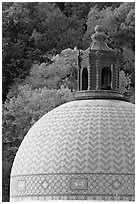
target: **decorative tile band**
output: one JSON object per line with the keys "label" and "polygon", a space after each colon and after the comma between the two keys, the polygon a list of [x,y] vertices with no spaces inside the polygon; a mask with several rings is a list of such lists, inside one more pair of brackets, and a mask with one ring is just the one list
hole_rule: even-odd
{"label": "decorative tile band", "polygon": [[73,173],[67,174],[63,174],[49,174],[29,175],[15,176],[11,178],[11,189],[12,187],[11,201],[28,200],[85,200],[135,200],[135,174],[117,174],[95,173],[91,174],[85,173]]}

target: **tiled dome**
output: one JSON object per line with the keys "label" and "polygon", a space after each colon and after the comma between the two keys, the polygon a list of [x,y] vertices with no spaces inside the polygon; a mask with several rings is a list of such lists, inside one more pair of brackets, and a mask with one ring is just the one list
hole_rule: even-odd
{"label": "tiled dome", "polygon": [[11,201],[18,200],[32,200],[63,199],[82,199],[115,200],[134,200],[134,182],[135,178],[134,145],[135,140],[134,135],[134,105],[128,102],[117,100],[103,100],[78,100],[64,104],[46,114],[37,122],[33,126],[25,137],[18,151],[14,161],[11,176],[11,191],[10,193]]}

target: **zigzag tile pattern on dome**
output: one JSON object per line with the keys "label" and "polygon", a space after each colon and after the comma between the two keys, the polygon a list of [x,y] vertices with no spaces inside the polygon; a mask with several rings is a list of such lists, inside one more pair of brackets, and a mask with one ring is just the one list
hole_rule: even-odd
{"label": "zigzag tile pattern on dome", "polygon": [[[134,127],[134,105],[127,102],[112,100],[84,100],[80,101],[74,101],[63,105],[53,110],[44,116],[33,126],[25,137],[18,151],[13,165],[11,177],[11,197],[16,198],[21,196],[17,188],[17,184],[22,178],[24,175],[24,182],[27,182],[27,187],[29,184],[26,178],[32,175],[32,179],[30,179],[31,185],[35,182],[36,189],[32,192],[43,196],[48,190],[47,196],[58,196],[58,194],[48,183],[42,184],[48,188],[44,190],[41,185],[45,178],[47,179],[48,175],[52,175],[54,179],[56,174],[60,175],[67,174],[66,180],[70,183],[71,177],[85,174],[89,176],[88,183],[92,183],[92,178],[88,175],[93,174],[96,176],[101,174],[105,176],[109,174],[110,176],[114,175],[115,179],[113,180],[113,191],[115,185],[121,186],[121,190],[119,191],[119,195],[134,197],[134,185],[135,155],[134,146],[135,148]],[[125,175],[129,183],[131,183],[130,188],[126,193],[126,181],[122,185],[121,180],[117,180],[116,175]],[[99,196],[95,187],[92,189],[85,189],[85,195],[88,199],[91,195],[96,197]],[[59,192],[59,195],[70,196],[76,194],[81,195],[77,189],[78,193],[71,192],[69,187],[69,191],[66,191],[63,195],[63,190]],[[116,197],[116,193],[106,188],[105,194],[99,194],[105,196]],[[32,193],[27,193],[26,189],[22,191],[22,195],[29,197]],[[42,179],[40,185],[37,178],[41,175]],[[112,184],[108,182],[110,187]],[[97,187],[101,190],[101,186]],[[51,188],[51,195],[49,189],[49,188]],[[131,175],[129,179],[128,175]]]}
{"label": "zigzag tile pattern on dome", "polygon": [[82,105],[83,100],[78,102],[73,102],[70,104],[64,105],[43,116],[27,134],[18,152],[13,166],[12,175],[24,174],[53,173],[61,173],[65,172],[69,173],[76,172],[82,173],[93,172],[107,172],[114,173],[112,172],[123,173],[134,172],[134,125],[133,121],[134,115],[134,109],[128,107],[128,103],[124,102],[117,102],[99,101],[93,104],[92,102],[86,102]]}

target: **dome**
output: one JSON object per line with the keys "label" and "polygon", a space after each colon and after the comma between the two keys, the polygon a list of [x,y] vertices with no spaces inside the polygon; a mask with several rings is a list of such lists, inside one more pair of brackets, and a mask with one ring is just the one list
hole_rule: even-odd
{"label": "dome", "polygon": [[93,99],[89,100],[76,100],[62,105],[49,112],[36,122],[26,135],[18,151],[13,164],[11,175],[11,182],[10,193],[11,201],[28,200],[51,200],[66,199],[71,200],[84,199],[91,200],[134,200],[134,196],[135,192],[134,188],[135,172],[134,149],[135,145],[134,130],[134,105],[128,102],[119,100]]}

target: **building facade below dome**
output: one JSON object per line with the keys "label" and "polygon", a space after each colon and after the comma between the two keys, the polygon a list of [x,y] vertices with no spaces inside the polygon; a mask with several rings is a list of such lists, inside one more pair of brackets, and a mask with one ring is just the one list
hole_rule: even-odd
{"label": "building facade below dome", "polygon": [[134,200],[135,194],[135,160],[134,117],[134,105],[128,102],[115,100],[80,100],[67,103],[53,110],[46,114],[37,122],[33,126],[25,137],[17,153],[13,166],[11,174],[11,194],[10,192],[11,201],[38,200],[95,200]]}

